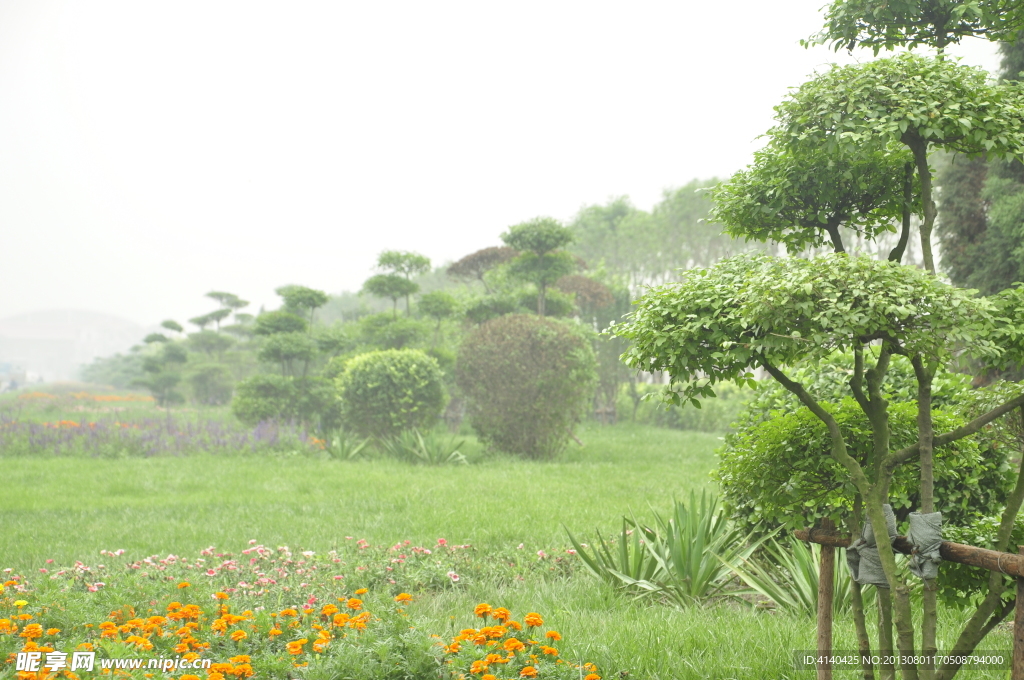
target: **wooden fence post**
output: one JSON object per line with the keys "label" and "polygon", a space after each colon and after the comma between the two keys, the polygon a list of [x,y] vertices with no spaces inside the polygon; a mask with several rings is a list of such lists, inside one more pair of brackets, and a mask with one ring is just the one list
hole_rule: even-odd
{"label": "wooden fence post", "polygon": [[[819,656],[830,656],[832,652],[833,606],[835,562],[835,547],[822,545],[820,549],[820,557],[817,608],[817,650]],[[817,664],[817,680],[832,680],[832,663],[822,662]],[[834,532],[835,526],[830,519],[822,519],[820,523],[821,529],[826,532]]]}
{"label": "wooden fence post", "polygon": [[[1016,598],[1014,627],[1013,658],[1011,676],[1011,680],[1024,680],[1024,577],[1018,576],[1016,580]],[[1019,554],[1024,555],[1024,546],[1018,546]]]}

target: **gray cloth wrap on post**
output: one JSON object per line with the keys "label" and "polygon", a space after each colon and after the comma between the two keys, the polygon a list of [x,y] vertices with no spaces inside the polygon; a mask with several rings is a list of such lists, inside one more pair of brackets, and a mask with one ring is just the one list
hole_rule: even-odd
{"label": "gray cloth wrap on post", "polygon": [[[858,583],[874,585],[878,587],[889,587],[881,564],[874,533],[871,522],[868,518],[864,523],[862,537],[851,544],[847,549],[847,562],[852,576]],[[887,526],[887,532],[890,540],[896,536],[896,519],[890,504],[884,504],[883,511]]]}
{"label": "gray cloth wrap on post", "polygon": [[909,515],[909,528],[907,534],[908,541],[914,546],[915,550],[910,558],[909,565],[911,572],[923,579],[936,579],[938,574],[938,566],[941,559],[940,553],[942,516],[940,512],[929,513],[925,514],[914,512]]}

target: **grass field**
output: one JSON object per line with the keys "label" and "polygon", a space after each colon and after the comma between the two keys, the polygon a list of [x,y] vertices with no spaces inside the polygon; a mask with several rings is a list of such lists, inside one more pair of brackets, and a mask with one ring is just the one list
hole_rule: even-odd
{"label": "grass field", "polygon": [[[287,545],[293,554],[311,550],[322,569],[334,568],[324,556],[336,549],[349,570],[334,586],[327,576],[308,577],[321,602],[360,584],[368,586],[367,605],[382,611],[396,590],[407,587],[414,597],[404,611],[419,629],[445,636],[474,623],[474,605],[485,602],[517,612],[539,612],[565,636],[561,658],[595,662],[602,678],[811,678],[814,673],[793,671],[792,651],[814,647],[814,622],[810,618],[753,609],[728,601],[681,609],[647,600],[636,601],[595,580],[570,554],[563,524],[584,540],[617,531],[623,514],[633,511],[642,517],[668,510],[674,499],[711,486],[708,476],[719,441],[714,435],[625,426],[587,426],[578,434],[586,446],[573,445],[555,462],[531,462],[486,456],[473,440],[466,442],[471,465],[443,467],[412,466],[391,460],[337,461],[310,447],[261,455],[195,455],[107,458],[32,456],[0,457],[4,487],[0,499],[0,567],[27,576],[29,605],[70,634],[88,622],[98,622],[123,605],[160,608],[177,596],[173,582],[183,576],[142,575],[124,566],[147,556],[175,554],[193,560],[209,545],[236,557],[254,541],[272,548]],[[358,663],[330,655],[299,669],[275,656],[255,664],[256,677],[363,678],[391,677],[362,657]],[[403,541],[435,549],[420,571],[386,571],[392,545]],[[268,595],[234,598],[257,610],[251,633],[270,621],[252,603],[281,607],[301,598],[287,586]],[[192,592],[209,605],[211,592],[233,585],[239,576],[226,572],[205,580],[194,574]],[[77,559],[100,571],[51,579],[38,571],[72,566]],[[855,649],[850,624],[837,622],[835,649]],[[949,644],[960,613],[943,613],[940,648]],[[1001,629],[983,645],[985,649],[1009,649],[1009,634]],[[10,615],[16,593],[0,597],[0,618]],[[474,546],[461,552],[438,549],[438,539]],[[372,652],[384,656],[395,638],[386,638]],[[106,586],[93,593],[82,586],[102,577]],[[1004,673],[972,672],[970,678],[1004,677]],[[361,553],[353,544],[358,538],[375,547]],[[215,641],[211,657],[230,653]],[[100,551],[125,550],[122,557],[100,556]],[[15,640],[5,647],[0,633],[0,653],[13,651]],[[457,583],[446,579],[445,572],[462,574]]]}

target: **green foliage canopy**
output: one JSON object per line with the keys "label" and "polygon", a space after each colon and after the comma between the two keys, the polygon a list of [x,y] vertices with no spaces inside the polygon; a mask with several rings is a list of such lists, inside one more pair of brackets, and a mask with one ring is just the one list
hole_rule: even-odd
{"label": "green foliage canopy", "polygon": [[712,385],[723,380],[748,381],[750,366],[779,367],[804,359],[824,358],[837,350],[848,351],[874,340],[886,340],[907,354],[945,358],[954,344],[968,347],[977,356],[995,358],[1003,352],[989,337],[995,326],[994,304],[943,283],[922,271],[889,262],[837,254],[809,260],[753,255],[727,259],[709,269],[687,272],[681,282],[653,289],[642,299],[627,324],[615,326],[615,333],[634,342],[623,358],[633,369],[669,372],[676,390],[673,401],[714,396]]}
{"label": "green foliage canopy", "polygon": [[830,42],[835,50],[846,48],[851,50],[857,45],[870,47],[876,55],[882,49],[892,50],[897,47],[925,45],[943,49],[946,45],[959,42],[964,37],[984,37],[990,40],[1012,40],[1024,26],[1024,8],[1018,3],[1001,0],[892,0],[885,2],[874,0],[834,0],[826,11],[826,25],[818,35],[812,37],[811,43]]}
{"label": "green foliage canopy", "polygon": [[840,227],[851,229],[870,239],[894,229],[893,224],[902,218],[905,193],[915,194],[905,184],[913,179],[913,156],[905,149],[882,148],[851,156],[829,153],[821,149],[795,150],[773,142],[755,153],[755,164],[710,191],[715,204],[708,219],[724,224],[727,234],[752,240],[784,243],[790,252],[799,252],[809,247],[819,247],[830,241],[838,253],[846,251],[840,233]]}

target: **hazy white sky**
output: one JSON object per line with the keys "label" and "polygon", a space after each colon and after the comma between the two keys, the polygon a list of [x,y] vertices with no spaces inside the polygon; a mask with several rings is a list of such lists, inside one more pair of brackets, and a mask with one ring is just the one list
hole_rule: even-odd
{"label": "hazy white sky", "polygon": [[[73,308],[109,312],[145,323],[196,316],[214,307],[202,294],[217,288],[275,308],[274,287],[291,282],[335,292],[358,289],[382,249],[418,250],[440,264],[491,244],[510,225],[541,214],[568,220],[580,207],[625,194],[643,209],[655,204],[663,190],[699,177],[724,176],[746,165],[787,89],[838,56],[823,48],[804,50],[796,42],[820,28],[819,0],[572,2],[432,2],[193,2],[0,0],[0,317],[36,310]],[[976,41],[956,51],[970,63],[993,69],[999,64],[993,45]]]}

